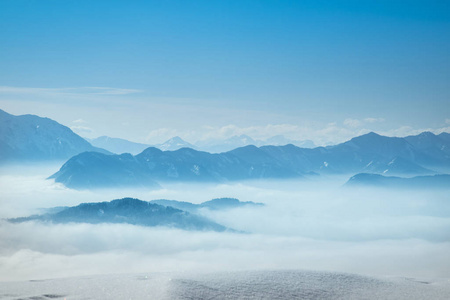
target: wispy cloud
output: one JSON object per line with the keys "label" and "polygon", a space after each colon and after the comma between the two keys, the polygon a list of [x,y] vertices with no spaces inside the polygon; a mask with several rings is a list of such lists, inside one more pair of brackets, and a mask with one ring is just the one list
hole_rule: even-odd
{"label": "wispy cloud", "polygon": [[296,125],[288,124],[270,124],[263,126],[257,126],[241,127],[234,125],[230,124],[219,128],[212,128],[210,132],[205,135],[204,138],[229,138],[233,136],[248,135],[254,138],[265,139],[272,136],[279,135],[291,135],[299,131],[300,127]]}
{"label": "wispy cloud", "polygon": [[84,135],[82,134],[91,133],[94,131],[92,129],[86,126],[71,126],[70,129],[76,133],[79,134]]}
{"label": "wispy cloud", "polygon": [[346,126],[354,128],[359,127],[364,123],[362,122],[361,121],[356,119],[352,119],[348,118],[349,119],[345,119],[343,123]]}
{"label": "wispy cloud", "polygon": [[383,118],[366,118],[363,120],[367,123],[378,123],[385,122],[385,119]]}
{"label": "wispy cloud", "polygon": [[42,88],[22,87],[0,86],[0,93],[7,94],[38,94],[36,95],[51,94],[53,95],[58,94],[78,94],[99,95],[125,95],[144,92],[142,90],[134,89],[130,89],[107,87],[76,87],[54,88]]}
{"label": "wispy cloud", "polygon": [[133,89],[113,88],[109,87],[83,87],[85,88],[80,88],[77,90],[86,90],[87,93],[95,94],[100,95],[98,94],[105,95],[125,95],[130,94],[139,93],[143,92],[143,90]]}
{"label": "wispy cloud", "polygon": [[204,126],[201,128],[194,130],[183,130],[172,128],[160,128],[150,131],[146,138],[147,142],[161,142],[177,135],[190,142],[194,142],[202,140],[224,140],[234,136],[247,135],[257,139],[263,139],[263,140],[276,135],[285,135],[290,136],[300,131],[300,127],[292,124],[270,124],[263,126],[254,126],[242,127],[232,124],[219,127],[211,126]]}
{"label": "wispy cloud", "polygon": [[194,143],[199,141],[216,140],[224,140],[234,136],[247,135],[255,139],[265,140],[276,135],[282,135],[287,138],[300,141],[305,140],[312,140],[317,145],[326,145],[337,144],[348,140],[356,136],[362,135],[373,131],[382,135],[403,137],[410,135],[416,135],[425,131],[429,131],[438,134],[442,132],[450,132],[450,127],[446,126],[435,128],[416,128],[404,125],[393,129],[387,130],[375,125],[384,122],[384,119],[369,118],[364,120],[350,119],[343,120],[343,126],[338,123],[333,122],[323,125],[300,126],[292,124],[270,124],[263,126],[254,126],[242,127],[232,124],[220,127],[209,126],[205,126],[196,130],[187,129],[161,128],[150,131],[145,140],[152,143],[162,142],[174,136],[178,135],[189,142]]}
{"label": "wispy cloud", "polygon": [[84,124],[88,123],[88,122],[82,119],[79,119],[75,120],[71,123],[80,124]]}
{"label": "wispy cloud", "polygon": [[379,118],[367,117],[369,118],[359,119],[355,119],[349,118],[345,119],[343,123],[345,126],[355,128],[363,126],[367,124],[380,123],[384,122],[386,120],[383,118]]}

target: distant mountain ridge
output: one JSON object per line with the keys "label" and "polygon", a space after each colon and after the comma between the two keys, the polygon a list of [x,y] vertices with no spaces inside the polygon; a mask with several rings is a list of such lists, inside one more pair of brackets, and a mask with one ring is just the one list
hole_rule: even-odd
{"label": "distant mountain ridge", "polygon": [[252,145],[259,147],[267,145],[281,146],[285,145],[292,144],[299,147],[308,148],[314,148],[315,144],[311,140],[298,141],[286,138],[282,135],[273,136],[265,140],[254,139],[249,136],[244,134],[245,135],[233,136],[227,139],[212,139],[202,140],[195,143],[197,149],[208,152],[213,153],[221,153],[230,151],[234,149]]}
{"label": "distant mountain ridge", "polygon": [[151,146],[150,145],[139,143],[132,142],[124,139],[117,138],[113,138],[106,136],[103,136],[93,139],[84,138],[94,146],[102,148],[116,154],[129,153],[135,155],[140,153],[147,148]]}
{"label": "distant mountain ridge", "polygon": [[290,144],[306,148],[314,148],[315,146],[313,142],[309,140],[301,141],[292,140],[280,135],[274,136],[264,141],[262,140],[256,140],[246,135],[242,135],[224,139],[212,139],[199,141],[194,144],[189,143],[178,136],[173,137],[163,143],[153,145],[149,144],[138,143],[119,138],[115,138],[106,136],[102,136],[94,139],[84,138],[94,146],[105,149],[115,154],[129,153],[135,155],[139,154],[148,147],[154,147],[164,151],[175,151],[182,148],[186,148],[213,153],[220,153],[230,151],[237,148],[252,145],[259,147],[265,145],[273,145],[278,146]]}
{"label": "distant mountain ridge", "polygon": [[15,223],[31,221],[40,221],[56,223],[89,223],[93,224],[108,223],[116,223],[136,225],[153,227],[158,226],[171,227],[186,230],[215,231],[221,232],[227,230],[227,228],[208,219],[170,206],[166,206],[137,199],[131,198],[123,198],[107,202],[85,203],[72,207],[58,208],[57,212],[34,216],[10,219],[8,221]]}
{"label": "distant mountain ridge", "polygon": [[155,178],[144,169],[142,167],[135,157],[130,154],[126,153],[119,155],[106,155],[94,152],[85,152],[73,157],[61,167],[57,174],[52,175],[50,178],[55,178],[55,182],[63,182],[66,186],[77,189],[102,188],[117,188],[131,186],[137,187],[158,188],[159,184],[155,180]]}
{"label": "distant mountain ridge", "polygon": [[204,208],[212,210],[220,210],[236,208],[249,207],[260,207],[265,205],[261,203],[257,203],[249,201],[245,202],[242,202],[237,199],[233,198],[217,198],[198,204],[194,204],[189,202],[185,202],[173,200],[153,200],[149,202],[162,205],[169,206],[190,212],[196,212],[200,209]]}
{"label": "distant mountain ridge", "polygon": [[[297,147],[293,145],[279,146],[249,146],[238,148],[228,152],[217,154],[198,151],[188,148],[183,148],[176,151],[164,151],[154,148],[148,148],[136,156],[126,155],[106,155],[85,153],[72,158],[64,164],[60,170],[51,177],[69,187],[78,188],[87,188],[117,184],[136,185],[146,184],[141,180],[160,182],[167,181],[218,182],[254,179],[274,179],[299,178],[309,174],[338,174],[373,173],[394,175],[399,174],[435,174],[434,168],[450,170],[450,157],[448,153],[450,142],[444,138],[425,132],[415,137],[426,142],[419,144],[413,140],[411,144],[406,138],[386,137],[372,132],[352,139],[339,145],[309,149]],[[430,138],[439,142],[430,144],[427,142]],[[91,177],[91,173],[102,180]]]}
{"label": "distant mountain ridge", "polygon": [[446,174],[442,174],[425,176],[418,176],[410,178],[404,178],[392,176],[385,176],[378,174],[361,173],[355,175],[350,178],[346,184],[346,186],[371,186],[375,187],[396,188],[421,189],[426,188],[424,189],[432,188],[434,189],[439,188],[446,189],[450,189],[450,175]]}
{"label": "distant mountain ridge", "polygon": [[140,153],[149,147],[154,147],[164,151],[175,151],[185,147],[193,149],[197,147],[193,145],[176,136],[164,142],[164,143],[152,145],[132,142],[124,139],[118,138],[114,138],[106,136],[102,136],[94,139],[90,139],[86,138],[92,145],[103,148],[113,153],[118,154],[129,153],[135,155]]}
{"label": "distant mountain ridge", "polygon": [[47,118],[43,118],[33,115],[28,115],[14,116],[0,109],[0,162],[42,161],[51,160],[66,160],[71,157],[86,151],[92,151],[107,154],[111,153],[103,149],[94,147],[67,127]]}
{"label": "distant mountain ridge", "polygon": [[153,147],[155,147],[163,151],[174,151],[178,150],[182,148],[186,148],[197,149],[197,147],[185,141],[178,136],[176,136],[172,138],[161,144],[154,145]]}

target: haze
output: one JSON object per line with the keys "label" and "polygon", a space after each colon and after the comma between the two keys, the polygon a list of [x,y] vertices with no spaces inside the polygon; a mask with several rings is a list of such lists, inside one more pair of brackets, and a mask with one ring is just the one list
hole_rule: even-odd
{"label": "haze", "polygon": [[337,1],[332,4],[313,1],[254,1],[234,3],[219,1],[198,1],[194,3],[182,1],[141,1],[134,3],[111,3],[107,1],[46,2],[38,1],[1,1],[0,6],[0,34],[3,41],[0,51],[0,107],[12,114],[33,114],[51,118],[69,127],[82,136],[93,138],[104,135],[149,144],[159,143],[177,135],[191,143],[213,137],[222,139],[243,134],[262,139],[281,134],[296,140],[312,140],[318,145],[335,144],[371,131],[390,136],[404,136],[427,131],[438,133],[449,130],[450,115],[449,90],[450,63],[448,57],[450,42],[449,9],[445,1]]}
{"label": "haze", "polygon": [[42,208],[76,205],[81,202],[101,202],[128,196],[145,200],[170,199],[199,203],[217,197],[235,197],[243,201],[264,202],[264,207],[235,209],[222,211],[201,210],[202,214],[222,224],[245,233],[192,232],[165,228],[149,228],[129,225],[109,224],[65,224],[55,225],[30,222],[14,224],[1,221],[1,280],[40,279],[90,274],[182,271],[214,271],[276,269],[302,269],[336,271],[375,275],[387,275],[411,277],[448,277],[450,268],[448,253],[450,249],[450,198],[445,191],[427,191],[412,193],[400,190],[350,189],[341,187],[345,182],[342,177],[318,181],[294,182],[250,182],[202,186],[189,184],[169,185],[159,190],[121,190],[75,191],[45,179],[52,167],[42,172],[26,172],[32,175],[1,175],[2,200],[0,209],[2,219],[42,212]]}
{"label": "haze", "polygon": [[[450,192],[447,184],[450,180],[450,7],[447,1],[374,1],[285,1],[155,0],[143,1],[54,1],[18,0],[0,2],[0,221],[0,298],[17,299],[155,298],[159,299],[234,298],[329,298],[353,299],[416,298],[449,299],[450,292]],[[152,227],[114,223],[57,223],[11,219],[44,214],[51,209],[124,198],[131,197],[146,201],[165,199],[198,203],[225,197],[265,204],[218,210],[198,209],[196,218],[227,227],[225,232],[183,230],[168,226]],[[381,187],[357,186],[359,181]],[[356,186],[345,185],[353,177]],[[103,215],[102,209],[90,213]]]}

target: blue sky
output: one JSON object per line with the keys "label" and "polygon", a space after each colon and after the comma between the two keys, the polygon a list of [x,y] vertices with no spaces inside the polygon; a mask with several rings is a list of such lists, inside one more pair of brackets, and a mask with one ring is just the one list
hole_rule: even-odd
{"label": "blue sky", "polygon": [[283,134],[296,139],[312,139],[320,144],[333,143],[370,130],[393,135],[405,135],[423,130],[448,131],[450,126],[450,6],[448,1],[140,1],[39,1],[2,0],[0,7],[0,107],[13,114],[31,113],[50,117],[86,136],[110,135],[143,142],[157,142],[176,134],[190,140],[244,133],[263,138],[273,134]]}

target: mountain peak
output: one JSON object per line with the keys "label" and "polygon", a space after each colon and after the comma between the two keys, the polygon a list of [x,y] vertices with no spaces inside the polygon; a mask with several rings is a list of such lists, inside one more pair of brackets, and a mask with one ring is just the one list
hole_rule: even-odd
{"label": "mountain peak", "polygon": [[422,137],[433,137],[437,136],[433,133],[429,131],[426,131],[421,133],[417,136]]}
{"label": "mountain peak", "polygon": [[[389,138],[378,134],[374,132],[370,132],[366,134],[364,134],[353,138],[348,142],[361,143],[361,142],[365,143],[376,140],[378,140],[381,138]],[[348,143],[347,141],[346,143]]]}
{"label": "mountain peak", "polygon": [[174,142],[185,142],[182,138],[178,136],[175,136],[166,141],[166,143],[171,141]]}
{"label": "mountain peak", "polygon": [[364,135],[360,136],[360,137],[364,136],[369,137],[380,137],[382,136],[372,131]]}
{"label": "mountain peak", "polygon": [[235,152],[252,151],[256,151],[260,149],[257,146],[253,145],[245,145],[247,146],[243,146],[230,151],[228,151],[232,153]]}
{"label": "mountain peak", "polygon": [[147,148],[141,152],[138,156],[145,156],[159,154],[163,152],[161,149],[154,147],[149,147]]}
{"label": "mountain peak", "polygon": [[14,116],[0,109],[0,142],[3,154],[0,160],[5,161],[33,161],[56,160],[65,160],[73,156],[86,151],[97,151],[107,154],[111,154],[106,150],[94,147],[84,139],[76,134],[69,128],[51,119],[28,114],[26,115]]}
{"label": "mountain peak", "polygon": [[185,141],[180,137],[179,136],[175,136],[168,140],[162,144],[156,145],[154,146],[164,151],[174,151],[183,148],[190,148],[194,149],[197,148],[193,145]]}

